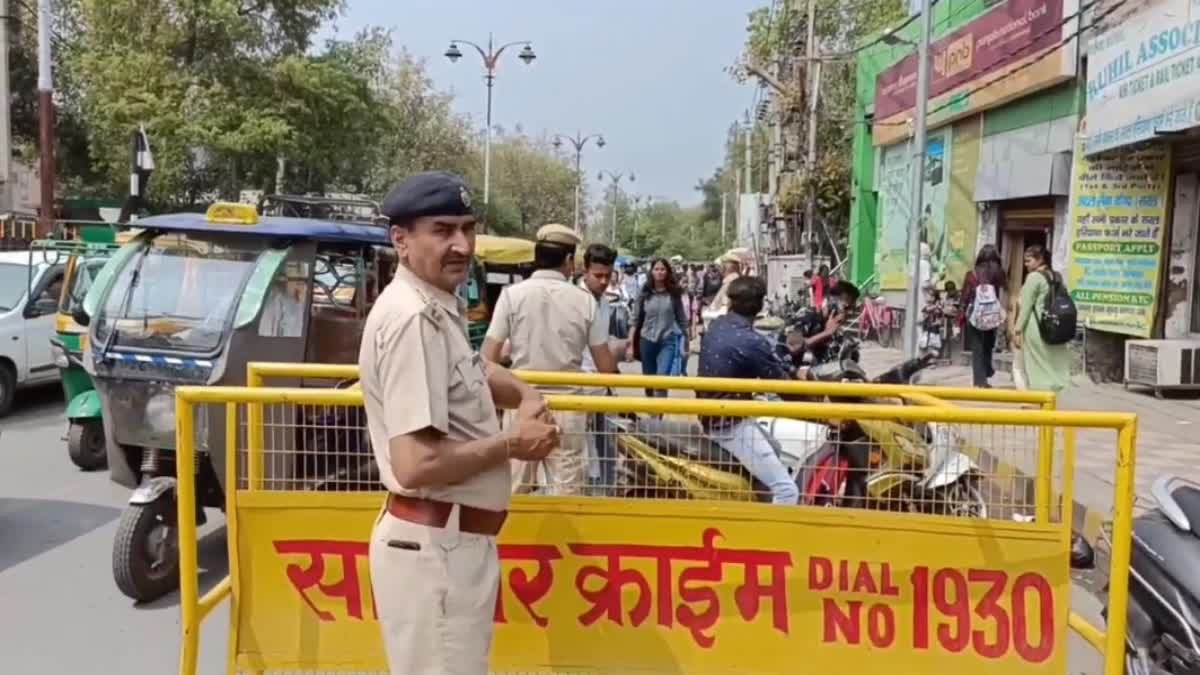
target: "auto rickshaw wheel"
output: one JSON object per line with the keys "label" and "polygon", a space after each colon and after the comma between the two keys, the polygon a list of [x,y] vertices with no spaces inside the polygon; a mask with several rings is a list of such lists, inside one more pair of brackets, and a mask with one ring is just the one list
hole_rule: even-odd
{"label": "auto rickshaw wheel", "polygon": [[176,524],[175,505],[173,498],[164,497],[147,504],[129,505],[122,514],[115,538],[112,557],[114,580],[123,594],[139,602],[149,602],[177,589],[179,576],[178,531]]}
{"label": "auto rickshaw wheel", "polygon": [[94,420],[81,422],[71,422],[68,433],[68,449],[69,457],[76,466],[85,471],[90,471],[104,468],[107,463],[105,436],[102,422]]}

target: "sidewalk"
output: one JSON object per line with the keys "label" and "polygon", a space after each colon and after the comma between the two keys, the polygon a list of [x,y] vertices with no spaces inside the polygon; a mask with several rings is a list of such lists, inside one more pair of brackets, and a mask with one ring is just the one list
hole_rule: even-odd
{"label": "sidewalk", "polygon": [[[1135,467],[1135,483],[1139,509],[1148,508],[1151,503],[1149,488],[1154,479],[1166,473],[1200,480],[1200,467],[1196,463],[1197,449],[1200,445],[1200,400],[1182,398],[1158,400],[1149,391],[1134,389],[1127,391],[1120,385],[1096,384],[1083,376],[1076,376],[1070,389],[1058,396],[1059,409],[1132,412],[1138,415],[1138,431]],[[1102,524],[1111,518],[1116,444],[1115,431],[1080,431],[1077,435],[1075,480],[1076,528],[1093,542]],[[942,365],[922,373],[921,383],[929,385],[971,386],[970,367],[963,365]],[[868,373],[878,372],[900,361],[902,357],[900,351],[864,344],[862,350],[862,363]],[[994,387],[1012,387],[1011,375],[1004,371],[992,379]],[[1016,469],[1032,474],[1034,469],[1030,464]]]}

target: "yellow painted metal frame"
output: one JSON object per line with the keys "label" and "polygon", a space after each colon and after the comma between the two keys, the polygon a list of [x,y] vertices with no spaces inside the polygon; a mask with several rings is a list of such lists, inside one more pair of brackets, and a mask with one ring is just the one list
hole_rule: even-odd
{"label": "yellow painted metal frame", "polygon": [[[934,386],[751,380],[730,378],[711,378],[535,371],[514,371],[517,376],[530,384],[548,386],[568,386],[669,389],[739,393],[769,393],[793,395],[859,397],[897,397],[914,393],[923,393],[948,401],[1002,403],[1034,406],[1053,410],[1057,401],[1052,392]],[[324,364],[253,362],[247,365],[247,387],[263,387],[267,378],[305,378],[335,380],[355,379],[359,377],[359,366],[350,364]]]}
{"label": "yellow painted metal frame", "polygon": [[[1074,428],[1112,429],[1118,434],[1114,497],[1113,548],[1111,557],[1108,631],[1102,632],[1072,613],[1067,624],[1104,653],[1105,675],[1122,675],[1124,664],[1124,641],[1128,595],[1128,569],[1131,547],[1137,416],[1128,413],[972,408],[955,407],[936,401],[939,388],[904,387],[892,388],[875,385],[822,385],[811,392],[847,396],[875,396],[884,395],[905,396],[921,406],[903,407],[854,404],[579,396],[551,396],[549,402],[551,409],[584,412],[794,417],[799,418],[846,418],[941,422],[945,423],[1037,426],[1051,441],[1054,428],[1065,427],[1065,460],[1074,461]],[[262,404],[332,405],[362,406],[362,391],[322,389],[278,389],[261,387],[261,378],[291,371],[262,369],[261,365],[250,387],[180,387],[176,389],[178,494],[181,626],[180,675],[196,674],[200,623],[227,596],[238,601],[231,591],[239,574],[237,557],[231,549],[230,576],[200,598],[198,580],[195,484],[191,468],[195,461],[195,405],[200,404],[224,404],[226,413],[227,459],[227,514],[230,546],[236,545],[236,473],[237,405],[248,405],[248,420],[256,420],[259,428],[250,427],[246,444],[261,451]],[[1067,470],[1064,488],[1064,544],[1069,544],[1072,471]],[[341,366],[306,367],[305,376],[343,378],[347,371]],[[692,387],[709,387],[717,382],[700,378],[657,378],[663,380],[689,380]],[[651,378],[621,377],[614,385],[632,388]],[[237,626],[237,606],[231,611],[230,644],[234,643]],[[952,393],[969,396],[959,400],[995,400],[952,389]],[[1041,399],[1041,406],[1053,405],[1052,400]],[[540,381],[542,373],[527,379]],[[230,666],[236,653],[230,648]],[[1039,460],[1039,474],[1046,464]],[[756,389],[765,383],[753,382]]]}

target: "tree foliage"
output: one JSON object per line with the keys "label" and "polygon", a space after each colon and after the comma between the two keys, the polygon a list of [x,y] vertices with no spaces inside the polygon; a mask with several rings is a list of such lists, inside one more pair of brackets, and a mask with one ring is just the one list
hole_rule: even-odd
{"label": "tree foliage", "polygon": [[[483,190],[483,138],[469,119],[453,111],[453,97],[437,89],[423,65],[380,28],[368,28],[353,37],[314,44],[318,30],[343,8],[343,0],[56,0],[53,20],[59,175],[64,195],[117,196],[127,190],[130,132],[145,126],[157,161],[149,196],[156,210],[188,208],[221,198],[236,198],[241,189],[294,192],[357,192],[379,199],[396,182],[420,170],[450,170],[466,176],[480,196]],[[573,222],[576,177],[571,166],[542,139],[530,138],[518,131],[497,138],[493,150],[490,223],[496,231],[528,235],[546,221]],[[14,133],[19,158],[34,164],[39,151],[36,99],[36,4],[17,2],[10,22]]]}
{"label": "tree foliage", "polygon": [[[776,92],[779,102],[776,115],[795,142],[777,193],[778,204],[786,211],[795,212],[802,210],[810,199],[815,199],[818,216],[836,232],[833,237],[840,239],[848,221],[853,129],[854,121],[855,75],[853,55],[855,48],[903,17],[906,4],[901,0],[818,0],[816,10],[817,53],[829,58],[822,58],[818,104],[817,158],[814,167],[805,166],[804,144],[807,137],[809,105],[805,98],[807,17],[789,2],[772,14],[766,7],[750,11],[747,20],[747,32],[742,54],[730,70],[731,76],[740,81],[753,77],[755,72],[774,72],[784,91]],[[727,165],[740,164],[742,143],[739,139],[728,146]],[[765,125],[759,122],[757,136],[765,136]]]}
{"label": "tree foliage", "polygon": [[[548,138],[530,138],[518,128],[514,134],[507,134],[502,131],[492,139],[492,216],[489,220],[498,233],[532,236],[541,225],[555,223],[574,226],[574,196],[577,177],[573,167],[568,165],[565,156],[556,155]],[[482,183],[482,168],[477,162],[469,174],[477,185]]]}
{"label": "tree foliage", "polygon": [[[473,121],[453,111],[453,97],[434,86],[422,61],[405,51],[388,31],[369,27],[351,38],[315,43],[317,32],[342,9],[343,0],[56,0],[53,27],[60,183],[66,196],[119,196],[127,189],[130,133],[143,126],[149,134],[157,166],[148,192],[153,210],[193,208],[218,199],[236,198],[242,189],[294,192],[357,192],[380,199],[393,184],[416,171],[442,169],[464,174],[482,202],[484,138]],[[580,212],[590,240],[611,239],[611,214],[617,212],[616,243],[625,250],[644,256],[661,254],[711,260],[727,246],[721,235],[721,194],[736,195],[738,173],[719,171],[696,186],[703,205],[693,210],[665,200],[634,200],[620,192],[615,201],[601,190],[598,210],[589,205],[588,175],[577,176],[570,155],[554,149],[546,137],[530,136],[517,127],[493,137],[490,203],[484,219],[491,232],[529,237],[545,222],[574,223],[576,185],[580,186]],[[36,21],[28,3],[18,2],[11,25],[14,134],[29,163],[37,157]],[[765,185],[766,142],[761,134],[754,139],[754,183]],[[742,139],[731,134],[727,149],[740,157]],[[733,240],[734,222],[729,217],[728,242]],[[728,201],[728,215],[734,214],[736,197]]]}

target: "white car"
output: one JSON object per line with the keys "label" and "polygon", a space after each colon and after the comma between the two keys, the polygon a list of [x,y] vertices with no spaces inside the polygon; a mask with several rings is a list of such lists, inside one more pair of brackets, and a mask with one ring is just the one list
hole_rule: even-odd
{"label": "white car", "polygon": [[45,260],[41,253],[35,253],[32,259],[29,251],[0,252],[0,416],[5,415],[11,407],[17,389],[26,386],[54,382],[61,378],[51,348],[51,339],[55,333],[55,324],[63,278],[64,265]]}

